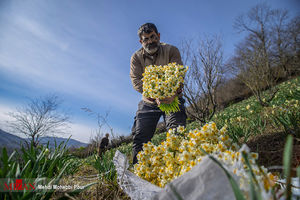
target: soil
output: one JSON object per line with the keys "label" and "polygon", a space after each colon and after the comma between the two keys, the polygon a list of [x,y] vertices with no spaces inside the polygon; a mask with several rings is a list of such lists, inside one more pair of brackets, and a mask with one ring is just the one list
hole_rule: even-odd
{"label": "soil", "polygon": [[[283,161],[283,157],[284,147],[286,140],[287,135],[283,132],[279,132],[281,133],[272,133],[264,135],[257,136],[255,137],[250,139],[247,143],[248,146],[252,152],[256,152],[259,154],[258,161],[259,164],[264,166],[268,168],[271,168],[270,171],[275,171],[280,172],[282,171]],[[300,138],[295,138],[294,136],[293,144],[292,161],[292,166],[293,168],[292,172],[292,176],[296,176],[296,173],[295,168],[300,165]]]}

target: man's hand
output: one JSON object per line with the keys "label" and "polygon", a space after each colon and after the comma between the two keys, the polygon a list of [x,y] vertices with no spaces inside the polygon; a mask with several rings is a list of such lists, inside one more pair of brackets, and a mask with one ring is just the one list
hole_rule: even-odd
{"label": "man's hand", "polygon": [[169,97],[162,99],[155,99],[155,102],[157,103],[158,107],[161,103],[170,104],[174,101],[175,97],[179,94],[182,93],[183,88],[183,84],[181,83],[180,82],[180,86],[177,90],[175,95],[171,97]]}
{"label": "man's hand", "polygon": [[182,93],[183,89],[183,83],[180,83],[180,85],[176,92],[178,93],[176,94],[178,94]]}
{"label": "man's hand", "polygon": [[148,97],[145,98],[148,100],[154,102],[156,99]]}
{"label": "man's hand", "polygon": [[172,103],[177,95],[176,93],[174,96],[165,98],[163,99],[158,99],[158,98],[155,100],[158,105],[158,106],[162,103],[168,104]]}

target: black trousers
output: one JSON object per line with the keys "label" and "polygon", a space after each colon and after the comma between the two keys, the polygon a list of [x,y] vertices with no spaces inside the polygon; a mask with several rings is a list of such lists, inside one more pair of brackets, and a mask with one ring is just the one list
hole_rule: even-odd
{"label": "black trousers", "polygon": [[186,121],[187,116],[186,116],[184,104],[185,100],[181,97],[179,98],[180,104],[179,106],[180,110],[179,112],[172,113],[168,115],[161,111],[156,104],[150,104],[143,101],[143,100],[139,102],[138,107],[134,121],[134,124],[132,128],[133,140],[133,164],[137,163],[137,154],[142,150],[143,144],[151,140],[153,136],[156,129],[157,124],[161,116],[164,115],[166,124],[167,131],[171,128],[175,128],[180,125],[185,127]]}
{"label": "black trousers", "polygon": [[102,158],[103,154],[106,152],[106,148],[99,148],[98,153],[99,157]]}

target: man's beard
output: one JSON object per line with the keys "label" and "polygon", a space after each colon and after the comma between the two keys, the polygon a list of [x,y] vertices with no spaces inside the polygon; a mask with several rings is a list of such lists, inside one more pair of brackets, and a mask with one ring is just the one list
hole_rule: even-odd
{"label": "man's beard", "polygon": [[159,42],[152,42],[152,43],[144,45],[143,46],[143,47],[147,53],[149,53],[151,55],[155,53],[159,48]]}

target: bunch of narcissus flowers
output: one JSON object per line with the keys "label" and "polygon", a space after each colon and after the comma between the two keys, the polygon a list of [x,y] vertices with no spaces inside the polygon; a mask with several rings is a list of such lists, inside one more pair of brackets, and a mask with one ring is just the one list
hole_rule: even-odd
{"label": "bunch of narcissus flowers", "polygon": [[274,184],[275,177],[264,168],[256,166],[255,161],[258,157],[257,153],[251,153],[244,147],[239,150],[239,146],[230,139],[226,133],[226,126],[219,130],[218,130],[215,123],[212,122],[205,125],[200,129],[195,129],[187,132],[184,127],[180,126],[176,129],[171,129],[168,131],[166,140],[157,146],[154,145],[150,142],[144,144],[143,149],[137,156],[138,162],[134,167],[135,174],[148,181],[160,187],[164,187],[169,182],[187,172],[194,166],[200,162],[205,155],[202,150],[204,150],[222,163],[225,169],[238,177],[241,190],[245,192],[249,192],[249,188],[247,184],[249,179],[247,171],[247,166],[243,157],[242,156],[242,152],[246,152],[247,154],[253,170],[265,194],[271,194],[271,188]]}
{"label": "bunch of narcissus flowers", "polygon": [[[176,95],[177,90],[184,82],[184,77],[189,67],[184,67],[183,65],[179,65],[175,63],[170,63],[167,65],[161,66],[151,65],[147,66],[143,75],[143,96],[150,98],[157,99],[155,98],[162,99]],[[179,111],[179,101],[177,96],[174,101],[170,104],[164,104],[162,103],[159,107],[161,110],[167,113]]]}

